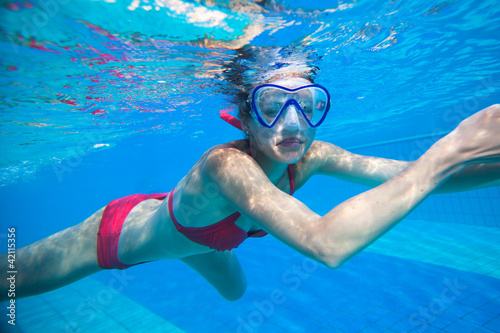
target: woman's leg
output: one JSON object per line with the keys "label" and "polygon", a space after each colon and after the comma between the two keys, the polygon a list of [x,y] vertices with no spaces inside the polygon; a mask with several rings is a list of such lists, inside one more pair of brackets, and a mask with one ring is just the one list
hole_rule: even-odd
{"label": "woman's leg", "polygon": [[[76,281],[100,270],[97,261],[97,233],[104,208],[103,208],[81,223],[34,243],[16,250],[15,256],[16,278],[16,289],[15,298],[30,296],[53,290]],[[7,301],[7,291],[10,287],[5,275],[8,270],[7,254],[1,254],[0,261],[1,280],[0,285],[0,301]]]}
{"label": "woman's leg", "polygon": [[211,284],[222,296],[228,300],[233,301],[237,300],[242,297],[246,289],[247,283],[246,278],[235,253],[231,251],[215,252],[191,256],[180,259],[197,272]]}

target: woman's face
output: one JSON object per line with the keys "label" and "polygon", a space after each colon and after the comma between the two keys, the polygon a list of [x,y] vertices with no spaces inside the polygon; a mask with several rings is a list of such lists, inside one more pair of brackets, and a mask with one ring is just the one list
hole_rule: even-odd
{"label": "woman's face", "polygon": [[[270,128],[263,126],[255,117],[251,117],[246,125],[248,128],[248,133],[251,141],[254,146],[270,158],[282,163],[291,164],[298,162],[308,150],[312,143],[316,133],[316,129],[309,126],[301,111],[297,109],[294,105],[290,105],[283,113],[274,126]],[[293,89],[312,84],[311,82],[303,78],[291,77],[273,81],[269,83]]]}

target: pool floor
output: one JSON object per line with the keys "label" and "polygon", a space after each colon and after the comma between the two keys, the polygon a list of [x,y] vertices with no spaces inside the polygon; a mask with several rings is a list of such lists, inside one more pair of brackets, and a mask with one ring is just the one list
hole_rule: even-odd
{"label": "pool floor", "polygon": [[249,241],[236,250],[248,278],[248,289],[243,298],[235,302],[225,301],[205,282],[179,261],[167,261],[138,266],[125,271],[106,271],[49,293],[17,301],[16,326],[2,324],[8,332],[234,332],[243,333],[266,332],[500,332],[500,229],[496,228],[426,221],[406,220],[366,250],[337,270],[329,270],[303,257],[271,237]]}

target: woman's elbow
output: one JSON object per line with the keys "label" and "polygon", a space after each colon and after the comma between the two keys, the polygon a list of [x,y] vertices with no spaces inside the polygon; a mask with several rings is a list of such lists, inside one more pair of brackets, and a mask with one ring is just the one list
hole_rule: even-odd
{"label": "woman's elbow", "polygon": [[340,260],[333,255],[332,256],[328,256],[320,259],[315,259],[319,262],[328,268],[334,270],[339,268],[343,265],[345,261]]}
{"label": "woman's elbow", "polygon": [[333,270],[339,268],[350,259],[351,256],[345,251],[343,251],[337,247],[327,246],[317,246],[314,251],[314,259],[328,268]]}
{"label": "woman's elbow", "polygon": [[349,260],[352,254],[347,244],[341,240],[331,236],[329,233],[315,227],[311,232],[307,234],[308,236],[304,243],[308,245],[305,251],[307,256],[319,263],[330,269],[339,269],[343,264]]}
{"label": "woman's elbow", "polygon": [[346,260],[342,260],[344,259],[338,254],[338,252],[333,249],[324,250],[326,249],[322,247],[320,251],[315,251],[314,260],[322,264],[328,268],[333,270],[339,268],[344,264]]}

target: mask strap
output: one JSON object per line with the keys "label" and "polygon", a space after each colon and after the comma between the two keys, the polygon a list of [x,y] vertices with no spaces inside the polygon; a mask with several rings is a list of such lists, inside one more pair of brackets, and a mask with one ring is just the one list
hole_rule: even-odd
{"label": "mask strap", "polygon": [[220,117],[225,121],[236,128],[240,130],[242,130],[241,123],[241,121],[235,117],[227,113],[227,110],[231,110],[229,109],[223,109],[225,110],[220,110]]}

